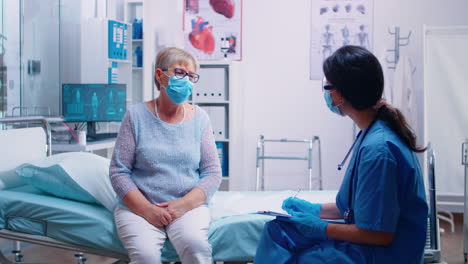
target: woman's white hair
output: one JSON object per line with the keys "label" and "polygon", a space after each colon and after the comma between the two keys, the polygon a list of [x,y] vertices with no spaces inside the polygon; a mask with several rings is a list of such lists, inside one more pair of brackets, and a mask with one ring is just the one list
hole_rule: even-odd
{"label": "woman's white hair", "polygon": [[[199,67],[198,61],[193,55],[182,49],[175,47],[169,47],[165,48],[159,52],[156,57],[156,69],[158,68],[166,70],[171,66],[175,64],[192,64],[196,71],[198,71]],[[154,80],[158,90],[160,89],[159,84],[156,78],[154,76]]]}

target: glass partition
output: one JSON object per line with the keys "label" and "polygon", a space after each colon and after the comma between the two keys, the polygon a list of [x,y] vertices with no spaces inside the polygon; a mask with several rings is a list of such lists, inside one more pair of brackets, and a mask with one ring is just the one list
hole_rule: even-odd
{"label": "glass partition", "polygon": [[22,42],[21,63],[23,67],[22,76],[22,87],[21,106],[28,111],[28,115],[34,114],[47,115],[59,115],[60,78],[59,57],[59,49],[60,9],[59,0],[22,0],[22,19]]}
{"label": "glass partition", "polygon": [[59,54],[60,0],[21,0],[17,1],[5,0],[0,0],[1,9],[0,14],[0,116],[47,114],[59,115],[60,76],[59,71]]}
{"label": "glass partition", "polygon": [[1,9],[0,14],[1,18],[0,35],[0,103],[0,114],[2,117],[12,110],[14,105],[20,106],[20,88],[21,84],[20,79],[20,50],[20,2],[16,1],[0,0]]}
{"label": "glass partition", "polygon": [[4,7],[3,9],[4,4],[2,0],[0,3],[1,7],[0,14],[0,118],[4,116],[6,101],[6,68],[4,61],[5,51],[5,44],[4,40],[5,38],[4,25],[3,21],[4,17],[3,12],[4,14]]}

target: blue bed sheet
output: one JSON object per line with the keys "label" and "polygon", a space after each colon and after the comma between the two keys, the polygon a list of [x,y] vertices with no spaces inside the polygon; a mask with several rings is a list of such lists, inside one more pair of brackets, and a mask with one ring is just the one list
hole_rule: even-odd
{"label": "blue bed sheet", "polygon": [[[112,213],[102,206],[58,198],[44,193],[31,186],[27,185],[18,188],[0,191],[0,229],[6,229],[19,232],[44,236],[65,242],[125,254],[126,252],[117,236]],[[233,261],[242,261],[253,260],[256,248],[265,223],[275,218],[271,216],[246,213],[257,209],[274,210],[281,206],[279,202],[293,192],[283,191],[285,192],[218,192],[213,198],[210,208],[212,215],[209,231],[209,240],[213,248],[213,256],[214,260]],[[163,261],[177,261],[178,257],[171,243],[167,240],[162,252]],[[336,191],[328,192],[304,193],[304,196],[313,197],[319,197],[320,202],[333,201]],[[272,207],[264,207],[267,199]]]}
{"label": "blue bed sheet", "polygon": [[126,253],[116,234],[112,213],[103,207],[98,205],[79,202],[60,198],[49,195],[42,192],[29,185],[26,185],[21,187],[13,189],[0,191],[0,229],[7,229],[13,231],[50,237],[64,242],[113,251],[119,253]]}

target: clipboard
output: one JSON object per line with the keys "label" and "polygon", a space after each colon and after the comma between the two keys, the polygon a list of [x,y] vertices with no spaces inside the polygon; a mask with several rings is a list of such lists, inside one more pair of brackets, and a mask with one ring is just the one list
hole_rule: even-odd
{"label": "clipboard", "polygon": [[[277,217],[293,218],[294,216],[286,214],[270,211],[259,211],[255,213],[257,214],[266,215]],[[332,224],[346,224],[344,220],[345,219],[322,219],[322,220]]]}
{"label": "clipboard", "polygon": [[255,213],[258,214],[267,215],[271,216],[280,217],[292,218],[294,216],[290,215],[281,213],[270,211],[259,211]]}

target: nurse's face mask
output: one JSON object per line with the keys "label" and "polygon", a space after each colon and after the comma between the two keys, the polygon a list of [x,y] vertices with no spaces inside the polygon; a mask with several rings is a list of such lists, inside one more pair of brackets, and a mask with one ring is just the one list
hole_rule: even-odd
{"label": "nurse's face mask", "polygon": [[322,91],[324,95],[324,98],[326,102],[327,106],[332,112],[337,114],[341,116],[345,116],[344,115],[339,108],[339,106],[343,104],[343,102],[337,105],[334,105],[333,100],[332,96],[331,98],[331,93],[334,92],[333,87],[326,79],[325,76],[322,81]]}

